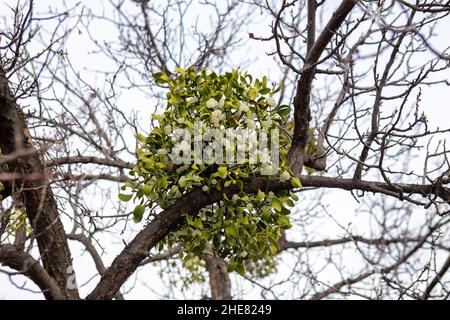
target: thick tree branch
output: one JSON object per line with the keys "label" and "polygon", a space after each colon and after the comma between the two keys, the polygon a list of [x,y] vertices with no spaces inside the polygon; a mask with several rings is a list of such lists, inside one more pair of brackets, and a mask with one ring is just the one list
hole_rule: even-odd
{"label": "thick tree branch", "polygon": [[[68,234],[67,236],[69,240],[74,240],[79,242],[84,246],[86,250],[90,255],[93,260],[95,265],[98,272],[101,276],[106,272],[106,268],[100,255],[91,240],[87,237],[81,234]],[[116,301],[117,300],[124,300],[123,295],[118,291],[115,296]]]}
{"label": "thick tree branch", "polygon": [[[296,95],[294,99],[294,131],[291,148],[288,153],[287,159],[288,163],[293,171],[298,177],[301,174],[305,160],[305,150],[308,140],[308,132],[311,115],[310,104],[310,100],[312,84],[316,71],[315,67],[326,47],[330,42],[332,38],[353,8],[359,1],[357,0],[343,0],[316,41],[312,45],[312,39],[308,39],[308,52],[306,56],[301,76],[297,84]],[[309,1],[308,16],[309,29],[308,30],[308,37],[311,38],[315,35],[313,28],[315,18],[313,15],[315,11],[315,1]]]}
{"label": "thick tree branch", "polygon": [[333,246],[340,245],[348,243],[361,243],[369,245],[381,246],[385,246],[393,244],[415,242],[419,239],[410,237],[411,238],[404,237],[388,239],[381,238],[373,239],[367,238],[360,236],[354,236],[348,236],[340,238],[334,239],[328,239],[313,241],[294,242],[281,239],[279,242],[280,246],[280,250],[295,249],[301,249],[320,248]]}
{"label": "thick tree branch", "polygon": [[232,298],[231,291],[231,283],[228,272],[227,268],[227,264],[222,259],[215,257],[211,252],[206,252],[203,256],[209,276],[209,281],[211,292],[211,298],[214,300],[229,300]]}
{"label": "thick tree branch", "polygon": [[140,263],[140,266],[143,266],[147,264],[164,260],[167,260],[171,258],[175,258],[173,257],[178,254],[182,247],[182,244],[179,244],[175,246],[162,253],[151,256],[147,258]]}
{"label": "thick tree branch", "polygon": [[449,205],[450,203],[450,188],[448,188],[438,184],[403,184],[399,183],[395,184],[383,182],[346,179],[334,178],[319,176],[300,176],[301,180],[304,187],[333,188],[347,190],[357,190],[375,193],[379,193],[395,197],[396,198],[401,198],[399,190],[406,194],[416,194],[424,197],[431,196],[436,196],[440,198]]}
{"label": "thick tree branch", "polygon": [[72,157],[67,157],[51,159],[51,160],[45,162],[45,166],[52,167],[61,165],[72,164],[96,164],[101,165],[123,169],[133,169],[133,164],[120,160],[115,160],[103,158],[100,158],[92,156],[74,156]]}
{"label": "thick tree branch", "polygon": [[450,267],[450,255],[449,255],[443,266],[427,287],[423,295],[422,299],[425,300],[429,299],[432,291],[441,280],[448,271]]}
{"label": "thick tree branch", "polygon": [[5,244],[0,246],[0,263],[3,265],[15,270],[32,280],[42,291],[46,299],[65,299],[66,297],[62,293],[60,289],[52,277],[47,272],[32,256],[13,245]]}
{"label": "thick tree branch", "polygon": [[[213,190],[208,194],[197,188],[176,201],[173,205],[156,216],[124,249],[115,259],[91,294],[86,298],[91,299],[111,299],[128,278],[148,255],[149,251],[153,247],[172,231],[176,230],[184,220],[184,215],[194,215],[202,208],[222,199],[224,193],[231,197],[237,191],[235,187],[229,187],[223,191]],[[348,190],[358,190],[386,194],[392,196],[400,187],[406,193],[419,194],[424,196],[432,194],[438,195],[450,204],[450,192],[447,188],[430,185],[400,184],[393,185],[381,182],[362,181],[314,176],[301,176],[300,179],[304,187],[311,187],[334,188]],[[245,192],[250,194],[262,190],[278,191],[292,189],[291,182],[280,182],[279,180],[260,177],[256,177],[247,182],[244,188]]]}
{"label": "thick tree branch", "polygon": [[[159,214],[141,231],[137,235],[124,249],[116,258],[101,279],[99,283],[87,299],[111,299],[117,291],[148,255],[149,250],[153,247],[172,231],[176,230],[184,220],[184,215],[191,215],[195,214],[202,208],[208,205],[216,202],[222,199],[224,193],[230,196],[238,191],[235,187],[230,187],[223,191],[216,190],[212,191],[208,194],[199,189],[194,190],[180,198],[170,207]],[[290,183],[281,183],[277,180],[269,180],[265,178],[256,178],[248,182],[244,189],[248,193],[254,193],[259,189],[264,190],[268,188],[273,190],[272,186],[279,190],[292,188]]]}

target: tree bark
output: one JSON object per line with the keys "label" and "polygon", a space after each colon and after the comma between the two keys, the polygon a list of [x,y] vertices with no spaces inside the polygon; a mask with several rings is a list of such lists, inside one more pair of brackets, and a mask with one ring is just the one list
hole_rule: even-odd
{"label": "tree bark", "polygon": [[[179,199],[171,206],[159,214],[142,230],[136,236],[115,259],[102,277],[94,290],[88,295],[87,299],[112,299],[122,285],[148,255],[150,250],[159,242],[172,231],[176,230],[183,221],[185,215],[195,215],[201,208],[221,200],[224,193],[230,197],[239,190],[233,186],[222,190],[213,190],[208,194],[199,189],[195,189]],[[440,185],[429,184],[425,185],[415,184],[389,184],[384,182],[366,181],[358,181],[351,179],[345,179],[316,176],[301,176],[300,180],[304,187],[334,188],[346,190],[358,190],[383,194],[399,198],[398,192],[400,188],[404,193],[419,194],[424,196],[433,195],[442,198],[445,202],[450,203],[450,189]],[[255,193],[259,190],[274,191],[288,190],[293,188],[290,181],[280,182],[277,177],[270,179],[266,177],[255,177],[247,182],[244,186],[244,191],[249,194]]]}
{"label": "tree bark", "polygon": [[356,0],[343,0],[317,39],[315,41],[315,17],[316,5],[315,1],[308,1],[308,38],[307,40],[308,50],[300,78],[297,84],[296,93],[294,100],[294,132],[291,147],[287,156],[287,161],[293,172],[297,176],[301,175],[302,170],[307,158],[305,154],[305,148],[308,142],[308,133],[311,116],[310,101],[312,85],[316,71],[316,65],[325,49],[332,39],[336,32],[354,7],[360,1]]}
{"label": "tree bark", "polygon": [[[234,193],[238,192],[238,188],[234,186],[223,190],[212,190],[209,194],[199,189],[195,189],[179,199],[170,207],[159,214],[142,230],[135,237],[123,250],[115,259],[102,277],[94,290],[88,295],[87,299],[112,299],[123,284],[149,254],[149,250],[162,240],[172,231],[177,230],[184,220],[184,215],[194,215],[202,208],[208,205],[216,202],[222,199],[224,193],[231,197]],[[244,191],[248,193],[255,193],[258,189],[263,190],[275,188],[279,190],[292,189],[291,182],[286,182],[282,183],[277,180],[271,180],[264,177],[258,177],[249,181],[244,187]]]}
{"label": "tree bark", "polygon": [[6,187],[7,193],[19,192],[35,237],[37,241],[44,268],[55,281],[62,292],[63,297],[69,299],[76,299],[80,297],[76,288],[69,289],[67,285],[70,276],[73,280],[74,275],[70,273],[72,269],[72,261],[65,232],[58,213],[57,203],[45,177],[45,170],[39,154],[33,144],[23,113],[11,92],[8,80],[4,73],[0,70],[0,147],[4,155],[25,154],[24,156],[11,157],[10,161],[6,164],[8,173],[18,174],[25,176],[34,175],[38,178],[31,180],[1,181]]}
{"label": "tree bark", "polygon": [[21,273],[31,279],[42,291],[46,299],[52,300],[57,299],[64,299],[66,298],[62,293],[59,287],[51,276],[47,272],[33,257],[16,246],[8,244],[0,245],[0,263],[13,269]]}
{"label": "tree bark", "polygon": [[227,269],[226,263],[221,259],[216,257],[211,253],[208,252],[203,255],[203,259],[204,259],[209,276],[209,281],[211,292],[211,298],[214,300],[231,300],[231,283]]}

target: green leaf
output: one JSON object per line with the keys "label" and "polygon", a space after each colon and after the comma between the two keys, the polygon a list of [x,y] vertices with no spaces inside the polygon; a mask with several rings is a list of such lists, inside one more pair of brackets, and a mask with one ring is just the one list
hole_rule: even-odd
{"label": "green leaf", "polygon": [[239,176],[245,179],[249,178],[249,175],[247,173],[243,172],[239,172]]}
{"label": "green leaf", "polygon": [[291,199],[294,201],[298,201],[299,199],[299,198],[296,194],[291,191],[290,194]]}
{"label": "green leaf", "polygon": [[149,196],[152,192],[152,188],[153,190],[152,186],[151,186],[147,184],[143,186],[142,191],[144,195]]}
{"label": "green leaf", "polygon": [[285,202],[286,205],[290,207],[294,207],[295,205],[294,201],[291,199],[287,199]]}
{"label": "green leaf", "polygon": [[145,207],[141,205],[137,205],[139,206],[136,206],[133,212],[133,219],[135,223],[137,223],[141,221],[143,217],[143,215],[145,211]]}
{"label": "green leaf", "polygon": [[255,100],[258,94],[258,90],[255,88],[250,88],[247,93],[247,97],[251,100]]}
{"label": "green leaf", "polygon": [[195,128],[194,127],[194,126],[191,121],[187,120],[186,121],[185,119],[184,124],[191,129]]}
{"label": "green leaf", "polygon": [[139,142],[144,143],[146,142],[147,137],[142,134],[138,133],[136,136]]}
{"label": "green leaf", "polygon": [[177,95],[172,94],[168,100],[169,103],[175,105],[176,105],[182,102],[183,101],[181,97]]}
{"label": "green leaf", "polygon": [[263,207],[262,211],[262,215],[261,216],[263,220],[264,221],[268,221],[270,218],[270,211],[267,207]]}
{"label": "green leaf", "polygon": [[302,185],[300,181],[297,177],[292,177],[291,180],[292,185],[297,188],[302,188]]}
{"label": "green leaf", "polygon": [[185,76],[186,72],[183,68],[179,67],[178,67],[174,70],[179,73],[183,76]]}
{"label": "green leaf", "polygon": [[284,229],[288,229],[292,227],[289,217],[288,217],[285,215],[280,215],[278,218],[278,224]]}
{"label": "green leaf", "polygon": [[128,194],[130,195],[119,193],[118,196],[121,201],[128,202],[133,196],[133,194]]}
{"label": "green leaf", "polygon": [[202,219],[195,219],[197,220],[193,221],[193,226],[197,229],[203,229],[203,224],[201,220]]}
{"label": "green leaf", "polygon": [[263,76],[262,82],[262,86],[265,87],[267,86],[267,82],[268,80],[266,76]]}
{"label": "green leaf", "polygon": [[289,106],[287,105],[281,105],[277,110],[276,112],[282,117],[284,118],[285,117],[291,113],[291,110]]}
{"label": "green leaf", "polygon": [[240,223],[243,225],[248,225],[249,223],[249,217],[247,216],[243,217],[245,218],[240,219]]}
{"label": "green leaf", "polygon": [[272,200],[271,205],[276,211],[281,212],[282,210],[282,203],[279,198],[275,197]]}
{"label": "green leaf", "polygon": [[228,265],[227,270],[228,272],[232,272],[236,269],[237,265],[236,261],[231,261]]}
{"label": "green leaf", "polygon": [[271,254],[271,255],[275,255],[278,251],[279,249],[278,242],[271,238],[269,238],[270,246],[269,246]]}
{"label": "green leaf", "polygon": [[165,169],[166,167],[165,163],[163,162],[156,162],[155,165],[158,169]]}
{"label": "green leaf", "polygon": [[158,187],[160,190],[164,189],[168,187],[168,183],[167,179],[163,177],[164,178],[161,178],[158,182]]}
{"label": "green leaf", "polygon": [[263,201],[265,198],[265,193],[258,189],[258,192],[256,196],[255,195],[255,200],[259,202]]}
{"label": "green leaf", "polygon": [[221,166],[220,168],[219,166],[217,173],[218,171],[219,176],[223,179],[225,179],[227,175],[227,167],[223,166]]}
{"label": "green leaf", "polygon": [[165,83],[169,81],[169,77],[165,73],[161,72],[157,72],[152,75],[155,80],[156,83],[160,84]]}
{"label": "green leaf", "polygon": [[239,233],[237,228],[235,224],[231,224],[225,229],[227,230],[225,230],[227,234],[234,238],[237,238],[239,235]]}
{"label": "green leaf", "polygon": [[237,264],[236,269],[235,267],[235,271],[239,273],[242,276],[246,275],[245,274],[245,269],[243,265],[241,264]]}

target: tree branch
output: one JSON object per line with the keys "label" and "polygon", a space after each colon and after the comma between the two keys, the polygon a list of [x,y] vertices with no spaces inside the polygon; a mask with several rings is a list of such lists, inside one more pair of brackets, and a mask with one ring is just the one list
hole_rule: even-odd
{"label": "tree branch", "polygon": [[[200,189],[195,189],[177,200],[173,205],[159,214],[141,231],[137,235],[114,260],[92,293],[88,295],[87,299],[111,299],[117,291],[148,255],[149,250],[168,235],[171,232],[177,230],[179,226],[183,223],[185,215],[194,215],[202,208],[208,205],[216,202],[222,199],[224,193],[231,196],[239,190],[234,186],[223,190],[214,190],[209,193],[204,192]],[[281,183],[277,180],[271,180],[259,177],[248,182],[244,188],[246,193],[254,193],[258,190],[273,189],[283,190],[292,188],[291,183]]]}
{"label": "tree branch", "polygon": [[444,276],[447,271],[449,270],[450,266],[450,256],[449,254],[446,261],[438,273],[433,279],[430,283],[425,290],[425,291],[422,298],[423,300],[427,300],[430,296],[432,291],[435,287],[440,281]]}
{"label": "tree branch", "polygon": [[416,238],[406,238],[404,237],[388,239],[381,238],[373,239],[367,238],[360,236],[347,236],[342,238],[334,239],[327,239],[315,241],[294,242],[280,239],[279,243],[280,245],[280,250],[295,249],[305,248],[306,249],[327,247],[344,244],[352,242],[359,243],[363,243],[369,245],[384,246],[392,244],[406,243],[411,242],[416,242],[419,240]]}
{"label": "tree branch", "polygon": [[[305,160],[305,150],[308,140],[308,132],[311,115],[310,104],[310,100],[312,84],[316,70],[315,65],[319,60],[321,55],[345,19],[359,0],[343,0],[316,41],[312,44],[312,40],[308,38],[308,52],[306,56],[301,76],[297,84],[296,95],[294,99],[294,130],[292,144],[287,156],[287,161],[295,175],[299,176],[301,174]],[[315,17],[312,16],[315,11],[315,1],[308,1],[308,21],[309,25],[308,34],[309,38],[313,37],[315,33],[312,29]]]}
{"label": "tree branch", "polygon": [[13,245],[5,244],[0,246],[0,262],[1,264],[17,271],[32,280],[42,291],[46,299],[56,299],[60,300],[65,298],[60,289],[52,277],[47,272],[32,256]]}
{"label": "tree branch", "polygon": [[325,298],[331,294],[335,293],[339,293],[341,289],[345,286],[349,286],[353,284],[361,281],[371,276],[376,273],[386,274],[396,269],[405,262],[423,246],[427,239],[441,224],[437,224],[437,225],[431,228],[422,238],[418,240],[417,244],[402,257],[396,262],[389,266],[382,268],[373,268],[370,270],[357,276],[348,278],[341,281],[333,285],[328,289],[322,292],[317,293],[312,296],[311,300],[320,300]]}
{"label": "tree branch", "polygon": [[[67,235],[68,239],[77,241],[81,243],[85,248],[92,258],[98,272],[101,276],[106,272],[106,268],[101,257],[92,242],[89,238],[81,234],[69,234]],[[124,300],[123,295],[118,291],[115,296],[116,301],[117,300]]]}
{"label": "tree branch", "polygon": [[203,256],[209,276],[209,281],[211,292],[211,299],[216,300],[229,300],[232,298],[231,291],[231,283],[228,272],[227,268],[227,264],[221,259],[216,257],[210,252],[206,252]]}
{"label": "tree branch", "polygon": [[[230,198],[238,189],[234,186],[221,190],[214,190],[209,193],[205,193],[199,189],[195,189],[177,200],[173,205],[156,216],[123,250],[116,258],[107,270],[94,290],[88,295],[87,299],[111,299],[128,278],[148,255],[148,252],[171,232],[176,230],[184,220],[184,215],[195,215],[201,208],[221,200],[224,193]],[[314,176],[301,176],[300,179],[304,187],[337,188],[347,190],[360,190],[386,194],[392,196],[397,192],[398,188],[402,188],[404,192],[423,195],[436,194],[443,197],[445,201],[450,203],[450,190],[432,185],[398,184],[394,185],[381,182],[362,181]],[[248,181],[244,187],[244,191],[249,194],[255,193],[259,190],[279,191],[293,189],[289,181],[281,183],[277,178],[257,177]]]}
{"label": "tree branch", "polygon": [[71,157],[65,157],[52,159],[44,163],[45,166],[52,167],[61,165],[72,164],[96,164],[101,165],[123,169],[133,169],[133,164],[120,160],[115,160],[103,158],[100,158],[92,156],[73,156]]}

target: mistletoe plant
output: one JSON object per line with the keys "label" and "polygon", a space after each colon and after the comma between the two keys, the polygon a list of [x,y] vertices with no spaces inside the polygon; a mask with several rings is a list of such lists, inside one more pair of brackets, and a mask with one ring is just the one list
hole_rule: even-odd
{"label": "mistletoe plant", "polygon": [[[138,134],[139,147],[136,151],[137,163],[130,174],[131,178],[122,188],[119,198],[123,201],[133,200],[136,204],[133,214],[135,222],[141,221],[144,216],[149,220],[158,208],[167,208],[178,198],[195,188],[200,188],[206,193],[233,185],[240,191],[229,198],[224,193],[222,201],[204,208],[195,216],[186,216],[186,223],[178,230],[172,233],[159,245],[160,249],[182,242],[183,250],[180,254],[185,265],[191,265],[193,257],[200,257],[207,251],[227,261],[230,271],[245,272],[246,266],[254,265],[252,261],[271,258],[277,251],[281,230],[291,227],[288,215],[297,198],[292,191],[271,192],[260,190],[254,194],[244,192],[245,183],[253,177],[271,172],[282,181],[290,180],[294,187],[301,187],[300,182],[286,165],[286,156],[290,142],[284,131],[279,129],[279,165],[275,168],[269,156],[270,149],[255,150],[254,142],[237,143],[235,139],[223,139],[223,150],[237,153],[245,151],[256,156],[257,162],[246,159],[237,163],[221,163],[211,162],[211,147],[219,132],[231,129],[251,130],[257,134],[263,131],[277,130],[284,126],[290,111],[289,106],[283,105],[277,106],[274,96],[281,88],[269,86],[267,78],[255,79],[249,74],[236,69],[220,75],[208,70],[198,72],[192,67],[186,70],[178,68],[173,78],[161,72],[153,75],[156,83],[168,88],[167,105],[163,113],[153,115],[154,125],[149,135]],[[195,148],[196,138],[180,141],[177,132],[193,133],[198,122],[202,123],[203,162],[193,161],[191,155],[185,163],[177,163],[171,155],[178,154],[190,155],[189,151]],[[231,138],[243,138],[236,134]]]}

